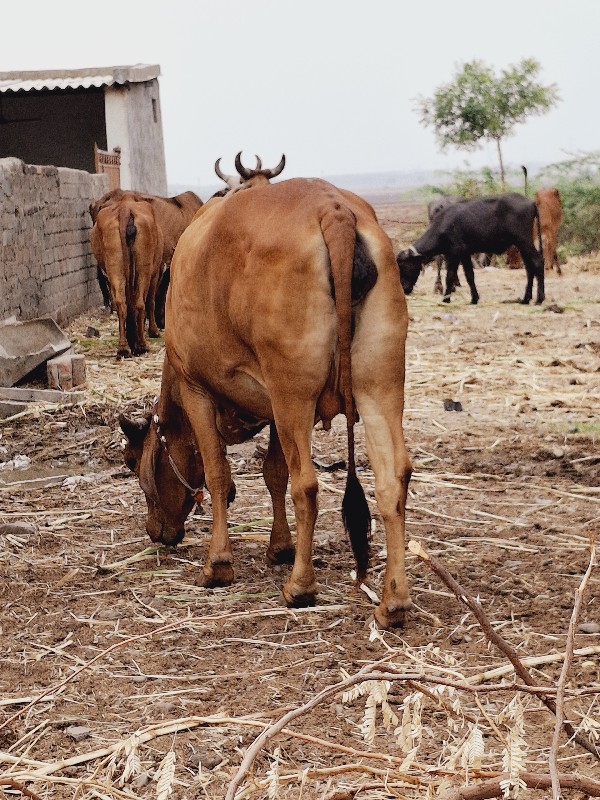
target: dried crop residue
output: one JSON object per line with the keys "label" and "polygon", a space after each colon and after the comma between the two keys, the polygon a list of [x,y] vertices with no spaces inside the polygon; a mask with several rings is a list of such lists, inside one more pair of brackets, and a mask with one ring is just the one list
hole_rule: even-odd
{"label": "dried crop residue", "polygon": [[[438,685],[444,677],[459,683],[512,683],[514,676],[506,658],[489,645],[473,615],[413,554],[406,556],[415,606],[405,630],[381,633],[371,628],[372,599],[352,592],[352,559],[339,516],[345,472],[320,470],[320,508],[314,553],[321,605],[311,610],[286,610],[280,592],[288,567],[268,568],[264,561],[271,505],[260,472],[266,435],[230,450],[239,495],[229,511],[237,580],[229,589],[207,590],[197,580],[208,542],[210,499],[189,523],[185,541],[176,551],[152,547],[144,532],[145,499],[122,465],[117,413],[148,410],[160,384],[161,343],[143,358],[114,360],[116,320],[101,315],[77,320],[69,332],[89,363],[86,401],[77,407],[41,408],[0,424],[0,462],[22,453],[32,459],[32,471],[0,472],[0,523],[20,521],[36,524],[36,532],[1,535],[0,785],[11,781],[44,798],[224,798],[248,748],[265,727],[381,658],[412,679],[370,683],[328,696],[267,740],[241,781],[238,798],[420,797],[510,770],[546,774],[555,718],[535,697],[509,688],[477,693]],[[557,687],[576,588],[589,563],[589,537],[600,528],[600,272],[594,259],[565,264],[562,278],[547,273],[547,302],[543,308],[507,303],[524,293],[525,272],[493,268],[475,271],[481,302],[474,308],[463,286],[446,306],[433,294],[434,270],[426,270],[408,301],[411,320],[408,343],[405,430],[414,469],[406,527],[482,605],[492,625],[523,659],[537,657],[530,669],[537,685]],[[600,596],[597,572],[592,572],[578,622],[574,660],[567,686],[567,719],[591,741],[600,742]],[[396,250],[410,243],[424,225],[425,209],[384,200],[376,208]],[[375,521],[370,589],[379,593],[386,548],[374,500],[374,485],[359,424],[357,448],[362,482],[371,501]],[[562,737],[558,769],[600,781],[599,764],[587,751]],[[315,457],[323,465],[346,458],[345,427],[339,417],[330,432],[315,431]],[[99,339],[84,338],[90,322],[102,332]]]}

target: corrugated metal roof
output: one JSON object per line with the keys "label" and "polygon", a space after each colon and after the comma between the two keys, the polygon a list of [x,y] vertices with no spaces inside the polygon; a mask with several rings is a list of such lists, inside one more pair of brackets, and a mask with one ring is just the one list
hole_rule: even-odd
{"label": "corrugated metal roof", "polygon": [[119,85],[142,82],[155,79],[160,75],[160,66],[156,65],[137,64],[132,66],[119,66],[81,69],[75,70],[14,72],[0,73],[0,93],[7,92],[20,92],[85,88]]}

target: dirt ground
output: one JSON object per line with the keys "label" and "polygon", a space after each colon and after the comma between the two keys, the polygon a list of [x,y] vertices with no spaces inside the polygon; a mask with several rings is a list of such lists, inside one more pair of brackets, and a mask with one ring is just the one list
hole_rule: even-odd
{"label": "dirt ground", "polygon": [[[0,469],[0,523],[27,522],[32,527],[0,535],[0,794],[18,797],[26,786],[33,798],[224,798],[250,744],[287,713],[316,701],[280,733],[271,732],[241,779],[238,798],[430,798],[450,787],[520,769],[546,775],[555,719],[534,694],[517,693],[509,660],[489,642],[473,614],[420,559],[408,552],[407,563],[414,605],[405,629],[381,633],[372,626],[374,594],[380,592],[385,550],[360,423],[357,427],[359,474],[373,511],[373,555],[368,589],[353,594],[352,559],[339,514],[346,471],[326,467],[346,458],[345,429],[339,417],[331,432],[315,429],[314,444],[321,488],[314,558],[320,590],[318,607],[286,610],[280,593],[288,567],[268,568],[264,559],[271,508],[260,470],[266,435],[229,450],[239,495],[229,511],[237,578],[229,589],[202,589],[197,580],[208,542],[210,497],[189,521],[185,540],[176,550],[151,547],[144,530],[145,502],[139,484],[123,467],[117,413],[147,410],[159,388],[161,342],[142,358],[115,360],[115,319],[100,313],[76,320],[68,330],[77,351],[86,354],[88,379],[84,402],[75,406],[39,408],[0,423],[0,463],[22,454],[32,460],[28,470]],[[421,543],[482,606],[493,629],[513,647],[521,660],[538,657],[530,668],[536,686],[557,687],[576,592],[590,561],[590,537],[600,529],[600,264],[598,259],[578,259],[547,275],[546,302],[542,307],[515,304],[525,285],[525,272],[500,268],[475,271],[481,304],[471,307],[465,281],[447,306],[433,292],[434,270],[428,267],[408,301],[410,317],[407,357],[405,433],[414,468],[407,513],[407,537]],[[592,571],[575,628],[575,654],[567,682],[566,717],[583,736],[600,747],[600,583]],[[375,207],[397,250],[411,242],[424,225],[424,208],[381,200]],[[359,691],[316,698],[320,692],[380,660],[411,679],[363,685]],[[559,771],[600,780],[600,763],[582,747],[560,737]],[[439,686],[442,679],[487,686],[478,692]]]}

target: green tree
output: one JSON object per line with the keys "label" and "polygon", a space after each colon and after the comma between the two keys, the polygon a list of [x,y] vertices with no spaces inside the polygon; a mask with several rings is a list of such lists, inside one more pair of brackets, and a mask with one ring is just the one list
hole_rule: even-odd
{"label": "green tree", "polygon": [[501,145],[503,140],[513,133],[514,127],[531,116],[547,113],[560,100],[556,84],[544,86],[539,83],[538,76],[541,66],[533,59],[525,59],[515,66],[511,65],[497,77],[493,69],[482,62],[477,60],[464,64],[456,73],[454,80],[438,88],[432,98],[419,97],[416,101],[421,123],[433,128],[442,151],[451,145],[463,150],[475,150],[481,145],[482,140],[495,142],[499,161],[501,184],[505,187],[505,176]]}

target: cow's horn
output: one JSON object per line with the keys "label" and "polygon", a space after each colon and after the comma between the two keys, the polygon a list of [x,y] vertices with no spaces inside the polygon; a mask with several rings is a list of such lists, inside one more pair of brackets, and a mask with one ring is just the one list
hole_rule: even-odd
{"label": "cow's horn", "polygon": [[262,169],[262,162],[259,156],[257,155],[255,156],[256,160],[256,171],[258,171]]}
{"label": "cow's horn", "polygon": [[278,165],[274,169],[270,170],[265,170],[266,175],[269,179],[273,178],[277,176],[281,173],[285,166],[285,155],[282,155],[281,159]]}
{"label": "cow's horn", "polygon": [[148,430],[150,423],[149,418],[141,418],[135,419],[123,413],[121,413],[118,418],[119,424],[122,431],[132,443],[140,442],[145,436]]}
{"label": "cow's horn", "polygon": [[408,250],[411,256],[415,257],[419,257],[421,255],[420,254],[414,246],[415,245],[411,245]]}
{"label": "cow's horn", "polygon": [[248,180],[254,175],[254,171],[246,168],[242,165],[241,158],[241,151],[235,156],[235,166],[237,171],[243,179]]}
{"label": "cow's horn", "polygon": [[221,158],[219,158],[215,163],[215,167],[214,165],[216,175],[222,180],[227,183],[228,176],[221,172],[220,168],[220,164]]}

